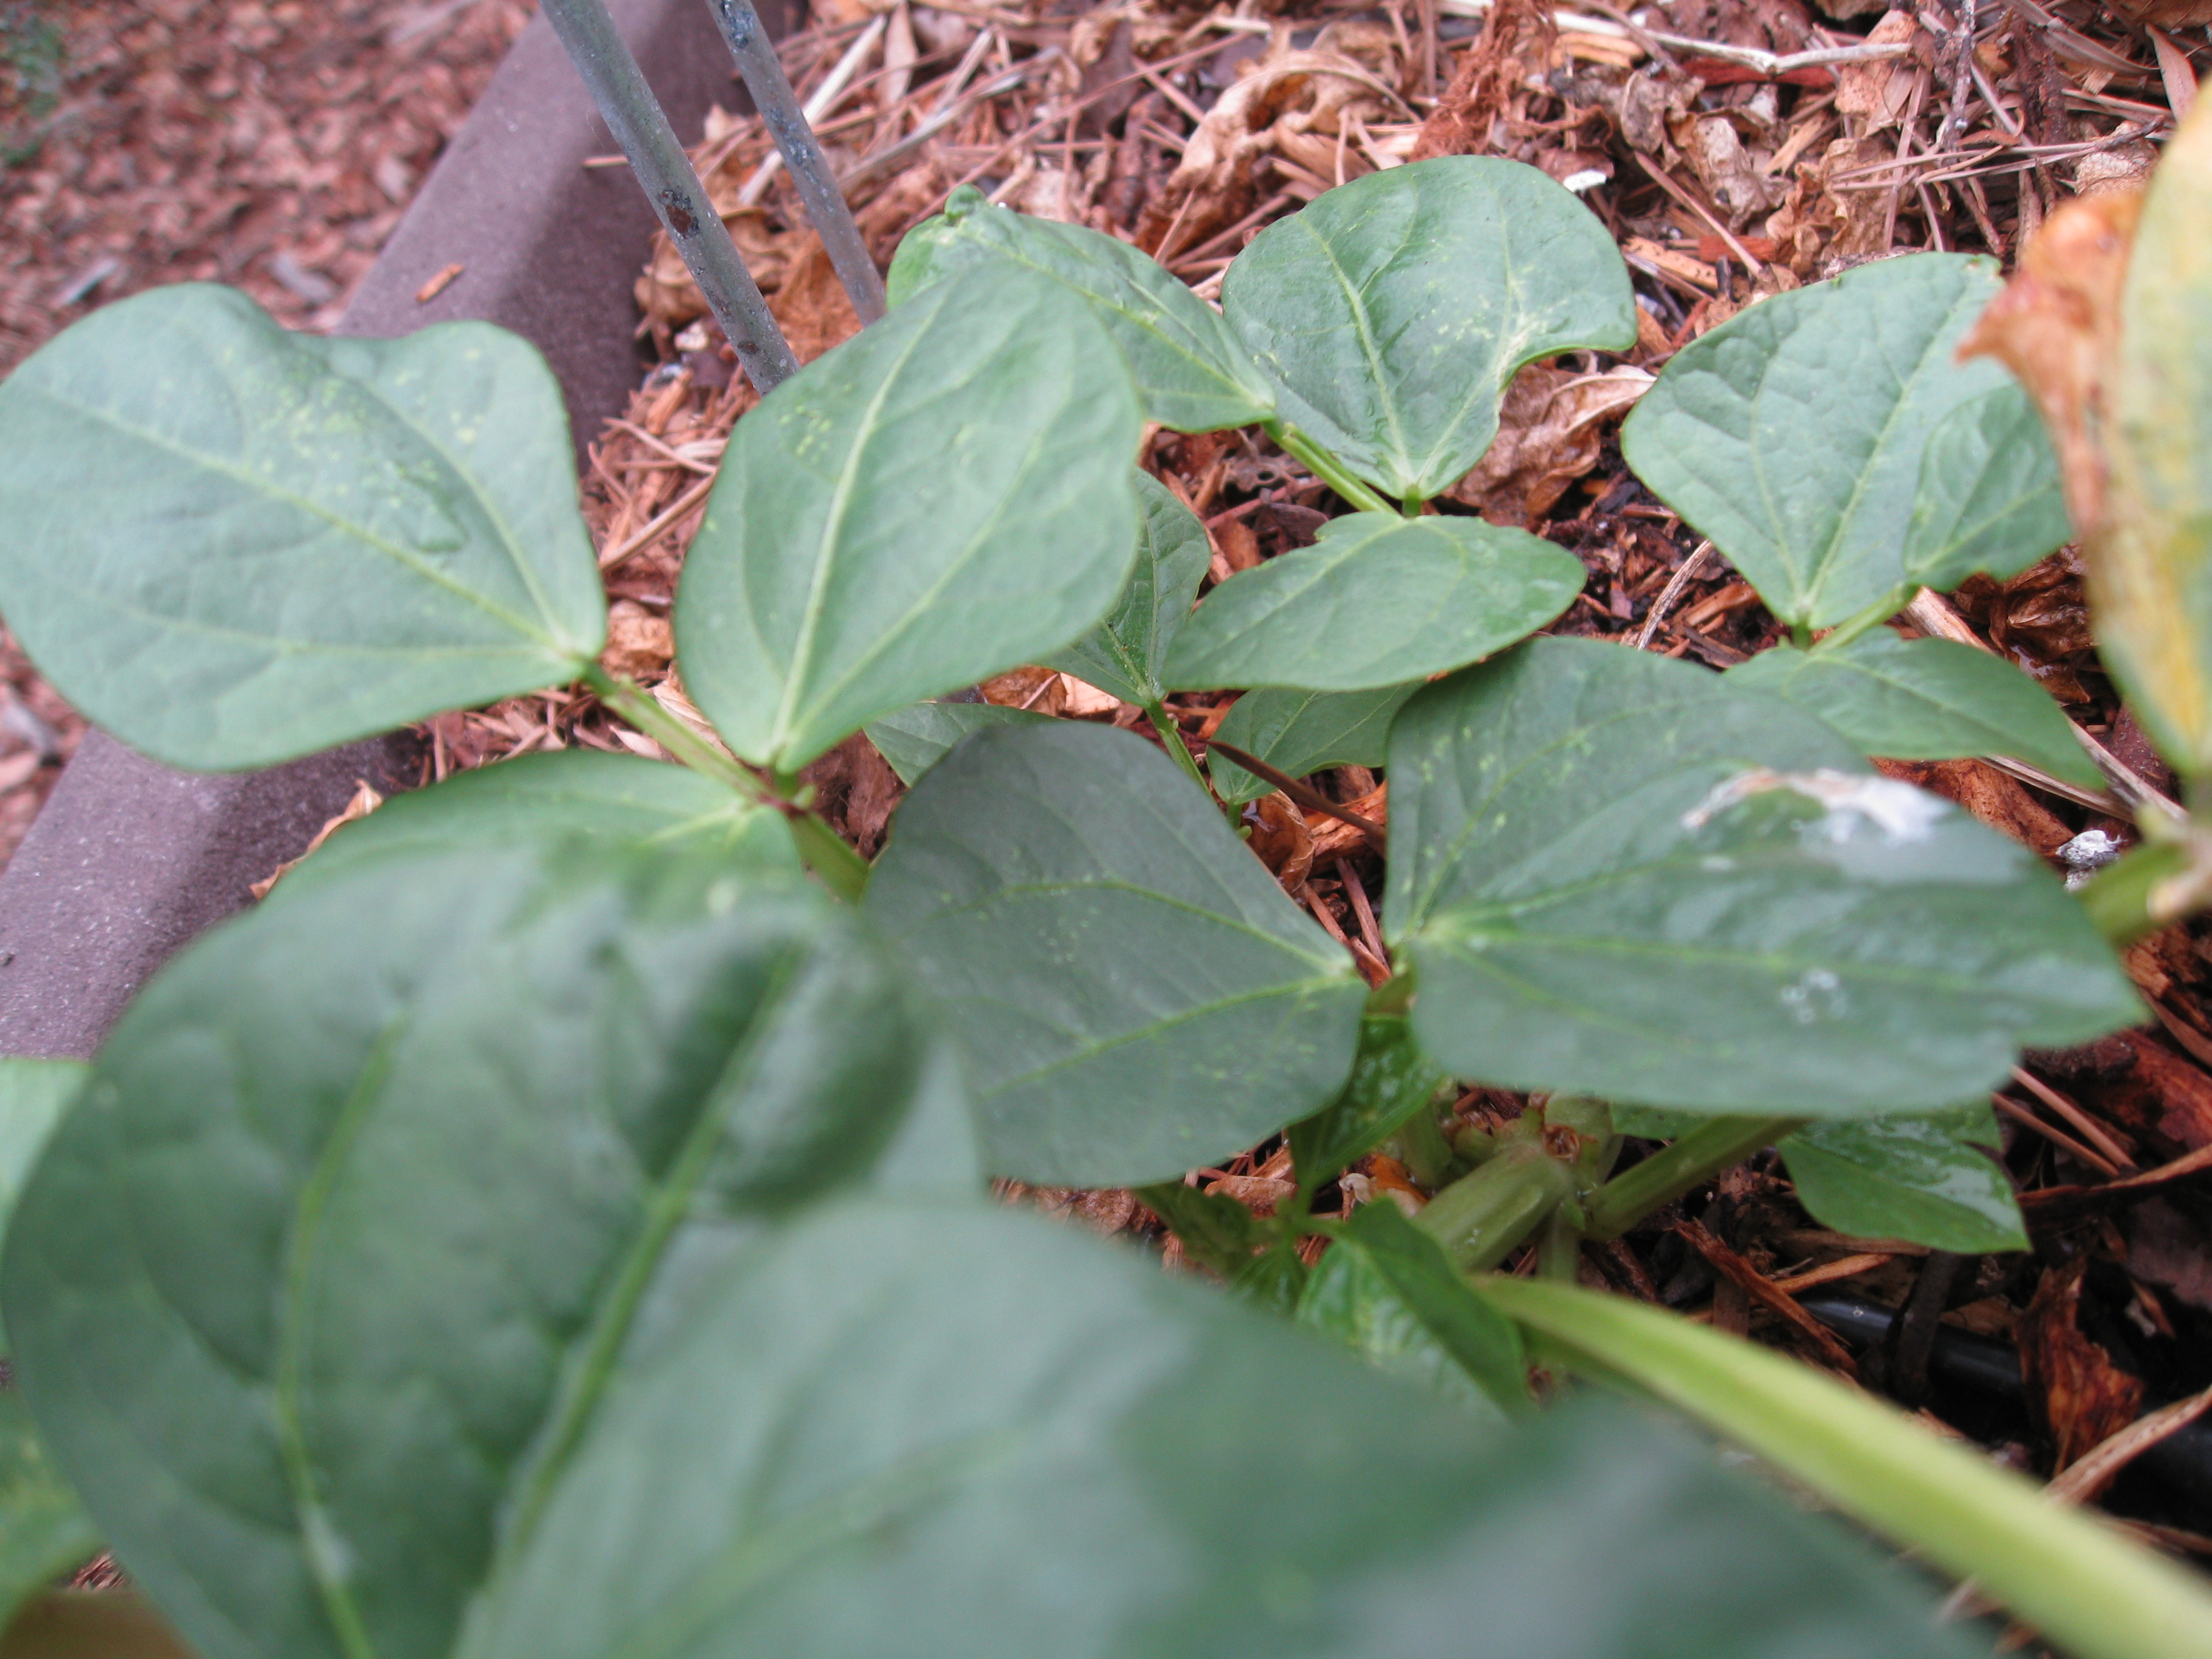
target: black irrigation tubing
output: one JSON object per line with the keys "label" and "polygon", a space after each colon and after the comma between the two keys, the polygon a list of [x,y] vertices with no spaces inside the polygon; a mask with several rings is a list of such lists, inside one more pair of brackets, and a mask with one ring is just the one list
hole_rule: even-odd
{"label": "black irrigation tubing", "polygon": [[863,326],[883,317],[887,306],[884,287],[841,189],[784,70],[774,45],[762,26],[752,0],[709,0],[709,5],[747,88],[781,155],[813,225]]}
{"label": "black irrigation tubing", "polygon": [[639,68],[600,0],[543,0],[556,33],[756,388],[763,394],[797,371],[798,362]]}

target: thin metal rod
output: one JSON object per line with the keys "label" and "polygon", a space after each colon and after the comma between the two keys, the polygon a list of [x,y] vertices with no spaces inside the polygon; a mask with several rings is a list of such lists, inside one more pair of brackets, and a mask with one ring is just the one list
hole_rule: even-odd
{"label": "thin metal rod", "polygon": [[802,109],[751,0],[709,0],[709,6],[752,99],[789,170],[809,217],[863,326],[881,319],[886,309],[885,287],[806,116]]}
{"label": "thin metal rod", "polygon": [[763,395],[797,371],[798,362],[635,60],[600,0],[543,0],[556,33],[751,380]]}

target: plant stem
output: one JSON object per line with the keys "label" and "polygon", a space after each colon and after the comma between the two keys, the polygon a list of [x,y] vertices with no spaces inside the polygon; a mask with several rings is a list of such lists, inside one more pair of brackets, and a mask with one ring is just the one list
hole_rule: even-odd
{"label": "plant stem", "polygon": [[1532,1132],[1512,1139],[1470,1174],[1441,1190],[1414,1219],[1417,1225],[1434,1237],[1462,1271],[1481,1272],[1496,1266],[1563,1203],[1571,1202],[1574,1182],[1568,1168],[1545,1152],[1539,1135]]}
{"label": "plant stem", "polygon": [[1644,1216],[1795,1130],[1805,1121],[1803,1118],[1730,1116],[1711,1120],[1595,1190],[1589,1198],[1587,1236],[1600,1242],[1620,1237]]}
{"label": "plant stem", "polygon": [[1894,587],[1869,605],[1844,621],[1817,642],[1814,648],[1817,651],[1839,650],[1891,618],[1909,604],[1918,590],[1917,584]]}
{"label": "plant stem", "polygon": [[2190,866],[2187,848],[2178,842],[2141,843],[2078,888],[2076,895],[2093,923],[2112,946],[2124,947],[2156,931],[2164,924],[2152,915],[2151,896],[2164,883],[2184,874]]}
{"label": "plant stem", "polygon": [[885,288],[842,191],[750,0],[711,0],[711,8],[746,86],[782,156],[824,249],[863,326],[881,319],[886,308]]}
{"label": "plant stem", "polygon": [[544,0],[544,7],[558,37],[751,380],[763,395],[797,371],[799,364],[640,70],[600,0]]}
{"label": "plant stem", "polygon": [[1144,705],[1144,712],[1162,739],[1164,746],[1187,775],[1210,799],[1212,794],[1206,780],[1192,754],[1177,723],[1166,709],[1164,702],[1156,701]]}
{"label": "plant stem", "polygon": [[639,732],[654,739],[680,763],[727,786],[753,802],[766,804],[769,793],[751,771],[703,738],[633,680],[611,673],[595,663],[582,678],[601,702]]}
{"label": "plant stem", "polygon": [[1340,497],[1360,510],[1396,514],[1397,509],[1369,486],[1348,471],[1335,457],[1295,426],[1280,419],[1265,423],[1265,428],[1279,447],[1303,463],[1313,475],[1331,487]]}
{"label": "plant stem", "polygon": [[2087,1659],[2204,1659],[2212,1654],[2212,1594],[2185,1571],[2131,1543],[2104,1523],[2045,1500],[2035,1486],[1967,1449],[1938,1440],[1898,1412],[1793,1359],[1627,1299],[1556,1283],[1492,1277],[1477,1286],[1488,1301],[1583,1368],[1630,1381],[1755,1452],[1877,1533],[1983,1588],[2058,1646]]}

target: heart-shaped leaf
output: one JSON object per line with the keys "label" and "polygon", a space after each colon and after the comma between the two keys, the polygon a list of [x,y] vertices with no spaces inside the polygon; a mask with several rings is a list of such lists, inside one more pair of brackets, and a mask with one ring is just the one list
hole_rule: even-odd
{"label": "heart-shaped leaf", "polygon": [[580,838],[664,847],[713,848],[738,869],[796,873],[799,864],[787,822],[780,812],[748,802],[726,787],[685,767],[580,747],[527,756],[462,772],[431,787],[393,797],[368,817],[340,828],[325,845],[287,873],[270,896],[288,901],[354,871],[362,861],[445,850],[501,848],[526,842]]}
{"label": "heart-shaped leaf", "polygon": [[1364,991],[1348,954],[1295,907],[1200,792],[1158,749],[1127,732],[1057,721],[978,732],[928,772],[902,805],[864,902],[866,914],[907,952],[967,1053],[988,1162],[994,1174],[1054,1186],[1127,1186],[1170,1178],[1239,1151],[1333,1098],[1351,1069]]}
{"label": "heart-shaped leaf", "polygon": [[1381,690],[1470,663],[1533,633],[1567,608],[1587,577],[1580,560],[1547,540],[1473,518],[1437,515],[1407,520],[1386,513],[1341,516],[1323,526],[1316,545],[1280,556],[1218,586],[1195,611],[1169,650],[1165,678],[1176,689],[1268,686],[1340,691]]}
{"label": "heart-shaped leaf", "polygon": [[577,512],[570,436],[559,388],[537,351],[518,337],[480,322],[447,323],[401,340],[333,339],[285,332],[241,294],[206,284],[163,287],[96,312],[34,354],[0,385],[0,608],[25,647],[70,702],[133,747],[172,764],[213,769],[262,766],[456,708],[570,681],[591,665],[605,640],[605,602],[589,539]]}
{"label": "heart-shaped leaf", "polygon": [[[1241,696],[1217,730],[1218,737],[1291,776],[1303,778],[1316,771],[1339,765],[1380,766],[1384,759],[1389,725],[1398,709],[1423,684],[1417,681],[1372,690],[1345,693],[1317,692],[1284,688],[1261,689]],[[1207,756],[1211,783],[1225,804],[1240,805],[1266,794],[1274,787],[1237,765],[1217,750]]]}
{"label": "heart-shaped leaf", "polygon": [[1186,622],[1211,560],[1211,545],[1205,527],[1182,502],[1151,475],[1139,471],[1135,477],[1145,517],[1134,568],[1115,609],[1090,634],[1043,662],[1140,708],[1160,702],[1168,690],[1161,674],[1170,647]]}
{"label": "heart-shaped leaf", "polygon": [[1052,718],[1030,710],[988,703],[925,702],[867,723],[864,732],[904,784],[910,786],[970,732],[991,726],[1036,724]]}
{"label": "heart-shaped leaf", "polygon": [[[1954,410],[2007,383],[2006,372],[1989,360],[1954,361],[1959,338],[2000,288],[1996,265],[1987,258],[1923,253],[1863,265],[1829,282],[1763,300],[1678,352],[1623,425],[1623,453],[1639,477],[1727,556],[1783,622],[1818,629],[1839,623],[1909,582],[1903,556],[1920,494],[1923,455],[1936,428]],[[2003,469],[1983,474],[1969,494],[1973,524],[2007,516],[2005,502],[1977,492],[1981,482],[2031,487],[2033,479]],[[1941,530],[1936,490],[1929,495],[1930,524],[1918,556],[1940,564],[1952,531]]]}
{"label": "heart-shaped leaf", "polygon": [[1308,1280],[1297,1310],[1299,1322],[1347,1340],[1381,1369],[1490,1413],[1525,1411],[1530,1406],[1525,1358],[1517,1328],[1472,1292],[1437,1242],[1408,1222],[1388,1199],[1362,1206],[1330,1247]]}
{"label": "heart-shaped leaf", "polygon": [[1424,500],[1443,493],[1479,460],[1497,431],[1499,399],[1516,370],[1532,359],[1580,346],[1626,351],[1637,336],[1629,276],[1609,233],[1580,201],[1534,167],[1495,158],[1449,156],[1373,173],[1323,194],[1305,209],[1262,230],[1231,265],[1221,291],[1224,315],[1263,368],[1291,396],[1279,398],[1279,411],[1392,499]]}
{"label": "heart-shaped leaf", "polygon": [[[635,1354],[515,1566],[483,1607],[469,1659],[604,1659],[606,1655],[726,1655],[747,1659],[1031,1659],[1042,1653],[1187,1659],[1409,1659],[1450,1649],[1480,1608],[1487,1652],[1612,1659],[1783,1659],[1785,1655],[1964,1659],[1972,1644],[1934,1629],[1928,1592],[1881,1565],[1842,1531],[1719,1469],[1689,1437],[1620,1406],[1587,1404],[1518,1430],[1492,1425],[1361,1369],[1289,1327],[1172,1280],[1078,1232],[1000,1210],[835,1206],[710,1271]],[[1202,1473],[1240,1425],[1268,1427],[1271,1455],[1226,1481]]]}
{"label": "heart-shaped leaf", "polygon": [[131,1572],[201,1652],[280,1658],[451,1651],[466,1606],[531,1530],[617,1373],[625,1345],[652,1321],[663,1267],[681,1277],[818,1192],[866,1179],[906,1121],[948,1086],[898,978],[850,915],[802,884],[744,878],[716,854],[573,847],[391,860],[231,923],[180,955],[127,1012],[32,1178],[9,1232],[3,1285],[21,1382],[52,1449]]}
{"label": "heart-shaped leaf", "polygon": [[1760,653],[1729,672],[1731,684],[1782,698],[1829,725],[1863,754],[1899,759],[1930,759],[1984,755],[2008,756],[2089,789],[2105,782],[2057,703],[2028,676],[2002,659],[1956,642],[1931,638],[1911,641],[1880,629],[1838,647],[1801,651],[1785,645]]}
{"label": "heart-shaped leaf", "polygon": [[1260,423],[1274,415],[1275,390],[1220,315],[1150,257],[1126,243],[1082,226],[1053,222],[992,206],[974,186],[963,186],[947,199],[945,213],[908,233],[891,270],[893,303],[992,262],[1002,262],[1059,283],[1082,301],[1121,349],[1135,378],[1145,418],[1176,431],[1198,432]]}
{"label": "heart-shaped leaf", "polygon": [[2010,1179],[1984,1148],[2000,1145],[1995,1118],[1987,1104],[1977,1104],[1930,1113],[1815,1125],[1788,1137],[1780,1147],[1801,1202],[1821,1224],[1853,1237],[1904,1239],[1937,1249],[1970,1255],[2027,1249],[2029,1243]]}
{"label": "heart-shaped leaf", "polygon": [[1693,666],[1594,641],[1545,640],[1425,690],[1400,713],[1391,739],[1392,823],[1387,938],[1416,968],[1415,1035],[1454,1074],[1492,1084],[1707,1111],[1857,1116],[1948,1105],[2004,1078],[2020,1047],[2077,1043],[2140,1018],[2128,981],[2078,906],[2032,854],[1939,799],[1876,775],[1819,721]]}
{"label": "heart-shaped leaf", "polygon": [[2063,545],[2074,534],[2064,499],[2057,460],[2040,416],[2017,382],[2008,380],[1951,409],[1929,434],[1903,550],[1904,575],[1910,582],[1948,592],[1977,572],[2002,579],[2017,574]]}
{"label": "heart-shaped leaf", "polygon": [[[0,1629],[4,1629],[24,1604],[62,1575],[88,1564],[101,1548],[100,1533],[52,1462],[21,1391],[13,1386],[0,1389]],[[3,1650],[11,1653],[21,1650],[11,1640]],[[118,1659],[133,1659],[127,1651]]]}
{"label": "heart-shaped leaf", "polygon": [[1120,356],[1082,306],[1060,289],[1017,271],[987,266],[926,290],[781,386],[735,428],[702,526],[688,553],[674,619],[687,690],[742,757],[792,772],[871,720],[1062,649],[1096,623],[1121,592],[1133,562],[1140,518],[1131,462],[1140,426],[1133,387]]}

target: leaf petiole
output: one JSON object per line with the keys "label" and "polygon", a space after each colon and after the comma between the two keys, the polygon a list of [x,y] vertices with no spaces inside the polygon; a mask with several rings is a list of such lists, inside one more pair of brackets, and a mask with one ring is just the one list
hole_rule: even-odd
{"label": "leaf petiole", "polygon": [[1790,1133],[1807,1121],[1799,1117],[1727,1116],[1711,1120],[1599,1188],[1589,1197],[1586,1236],[1600,1242],[1620,1237],[1645,1215]]}
{"label": "leaf petiole", "polygon": [[1839,650],[1882,624],[1908,605],[1918,591],[1917,585],[1903,585],[1888,590],[1875,601],[1844,621],[1821,638],[1813,648],[1817,651]]}
{"label": "leaf petiole", "polygon": [[1163,701],[1156,701],[1144,705],[1144,711],[1170,755],[1193,781],[1211,799],[1212,792],[1174,718],[1167,710]]}
{"label": "leaf petiole", "polygon": [[2045,1500],[2036,1488],[1969,1450],[1936,1439],[1897,1412],[1799,1362],[1651,1307],[1562,1283],[1492,1276],[1477,1282],[1479,1294],[1580,1370],[1629,1382],[1746,1446],[1872,1529],[1960,1577],[1971,1577],[2062,1647],[2087,1659],[2198,1659],[2212,1655],[2212,1596],[2185,1571],[2128,1541],[2112,1528]]}
{"label": "leaf petiole", "polygon": [[1326,483],[1345,501],[1362,511],[1397,514],[1398,510],[1364,482],[1352,474],[1335,457],[1295,426],[1279,419],[1265,423],[1264,428],[1282,449],[1303,463],[1314,476]]}

